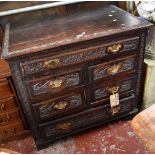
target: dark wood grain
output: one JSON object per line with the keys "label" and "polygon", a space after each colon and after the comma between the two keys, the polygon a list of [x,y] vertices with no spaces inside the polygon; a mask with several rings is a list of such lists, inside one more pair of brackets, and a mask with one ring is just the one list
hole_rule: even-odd
{"label": "dark wood grain", "polygon": [[[124,32],[143,28],[152,25],[146,21],[139,20],[131,15],[118,8],[114,6],[109,7],[105,7],[97,10],[78,13],[73,14],[58,18],[57,19],[49,20],[49,17],[39,21],[40,22],[36,24],[26,23],[23,20],[23,24],[19,27],[15,24],[7,24],[6,28],[5,37],[6,40],[5,43],[10,45],[7,48],[7,45],[5,51],[3,54],[4,57],[9,57],[16,56],[33,52],[33,53],[42,50],[69,44],[92,39],[114,34],[118,34]],[[43,30],[46,29],[46,31]],[[106,20],[106,25],[105,23]]]}
{"label": "dark wood grain", "polygon": [[[61,138],[97,125],[139,112],[141,94],[143,59],[145,43],[145,38],[148,28],[152,24],[141,20],[113,6],[105,6],[107,7],[89,11],[85,11],[64,16],[57,19],[49,20],[45,19],[36,24],[23,24],[23,26],[10,23],[6,26],[4,47],[3,51],[3,55],[8,61],[10,65],[13,78],[18,94],[27,122],[34,137],[37,147],[41,148],[50,144],[54,141]],[[109,102],[110,96],[114,92],[110,90],[113,87],[119,87],[117,91],[120,95],[120,109],[113,115]]]}

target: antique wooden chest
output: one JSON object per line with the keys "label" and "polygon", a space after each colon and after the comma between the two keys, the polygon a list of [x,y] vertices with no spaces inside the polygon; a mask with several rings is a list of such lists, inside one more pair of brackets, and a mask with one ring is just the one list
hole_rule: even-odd
{"label": "antique wooden chest", "polygon": [[[114,6],[106,6],[96,10],[83,12],[67,15],[52,19],[47,17],[37,23],[28,23],[17,25],[14,23],[9,23],[6,25],[4,46],[3,47],[3,57],[7,59],[10,65],[14,81],[23,109],[26,118],[35,141],[38,148],[42,148],[50,144],[56,140],[72,134],[104,123],[115,119],[137,113],[140,107],[141,92],[142,84],[143,58],[144,53],[146,36],[148,29],[151,24],[146,21],[141,20]],[[113,101],[109,99],[111,98],[115,99]]]}

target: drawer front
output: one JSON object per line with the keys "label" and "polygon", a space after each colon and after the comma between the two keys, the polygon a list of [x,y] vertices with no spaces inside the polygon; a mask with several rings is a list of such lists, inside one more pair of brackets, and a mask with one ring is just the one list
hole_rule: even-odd
{"label": "drawer front", "polygon": [[119,81],[112,83],[108,84],[108,85],[106,84],[91,88],[91,101],[93,102],[103,99],[110,99],[110,95],[112,95],[114,91],[116,93],[117,91],[120,95],[120,97],[122,93],[129,91],[133,91],[134,89],[135,82],[135,78],[131,78],[133,79],[130,79]]}
{"label": "drawer front", "polygon": [[2,139],[7,138],[11,136],[13,136],[17,134],[22,132],[24,129],[22,122],[23,121],[19,121],[19,122],[7,125],[6,125],[2,127],[0,127],[0,134]]}
{"label": "drawer front", "polygon": [[12,94],[11,89],[7,80],[8,79],[4,80],[0,80],[0,99],[6,98],[12,96]]}
{"label": "drawer front", "polygon": [[35,104],[33,105],[35,114],[36,117],[39,122],[43,122],[45,121],[54,119],[59,118],[64,116],[69,115],[73,113],[78,112],[85,109],[87,107],[85,99],[84,93],[82,90],[81,92],[77,92],[63,97],[52,100],[50,100],[37,104]]}
{"label": "drawer front", "polygon": [[52,76],[50,76],[26,82],[30,98],[33,100],[37,100],[43,97],[44,99],[46,96],[51,98],[53,97],[51,96],[56,97],[55,95],[59,95],[58,96],[63,92],[69,90],[78,86],[82,86],[83,78],[83,74],[81,70],[80,69],[70,73]]}
{"label": "drawer front", "polygon": [[114,61],[111,61],[107,63],[104,63],[97,65],[89,67],[89,71],[90,77],[89,75],[90,81],[94,81],[99,80],[106,77],[111,76],[117,75],[123,73],[129,72],[130,71],[134,71],[136,68],[136,56],[134,55],[135,56],[130,56],[125,58]]}
{"label": "drawer front", "polygon": [[139,37],[134,37],[132,38],[115,42],[112,42],[108,44],[102,45],[93,48],[83,49],[85,50],[76,51],[69,53],[51,56],[45,56],[48,58],[44,58],[36,60],[21,62],[21,64],[22,74],[25,75],[38,74],[42,72],[50,73],[50,70],[62,67],[63,66],[67,66],[69,65],[81,63],[99,58],[110,55],[115,55],[121,52],[129,51],[132,50],[136,50],[138,46],[138,41]]}
{"label": "drawer front", "polygon": [[86,112],[80,113],[82,114],[73,115],[68,118],[67,118],[62,121],[56,123],[43,125],[45,124],[40,125],[40,131],[42,135],[42,136],[47,138],[49,137],[55,139],[55,137],[60,138],[58,137],[63,137],[66,135],[64,134],[69,134],[74,133],[81,130],[82,129],[88,128],[96,125],[100,123],[105,123],[103,122],[109,120],[118,116],[121,116],[122,114],[126,114],[131,111],[134,107],[134,97],[133,95],[129,97],[122,100],[121,101],[120,108],[119,112],[114,115],[112,115],[110,105],[106,105],[91,109]]}
{"label": "drawer front", "polygon": [[13,109],[15,110],[11,110],[7,112],[0,114],[0,125],[3,125],[8,124],[15,121],[19,120],[20,118],[18,111],[18,109]]}
{"label": "drawer front", "polygon": [[2,99],[0,101],[0,112],[4,112],[14,108],[16,107],[16,105],[13,97],[8,97],[10,98]]}

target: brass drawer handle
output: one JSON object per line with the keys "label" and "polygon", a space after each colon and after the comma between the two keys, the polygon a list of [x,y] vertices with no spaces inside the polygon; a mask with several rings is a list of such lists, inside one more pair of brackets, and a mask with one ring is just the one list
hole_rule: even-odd
{"label": "brass drawer handle", "polygon": [[54,104],[53,107],[54,110],[61,110],[66,109],[69,104],[68,102],[64,102],[60,101],[60,102]]}
{"label": "brass drawer handle", "polygon": [[0,111],[5,111],[7,107],[7,105],[6,104],[2,104],[0,109],[2,110]]}
{"label": "brass drawer handle", "polygon": [[58,125],[58,129],[66,130],[70,129],[72,125],[71,122],[67,122],[67,123],[60,124]]}
{"label": "brass drawer handle", "polygon": [[62,86],[63,82],[63,80],[61,79],[57,79],[55,80],[51,80],[49,83],[49,88],[58,88]]}
{"label": "brass drawer handle", "polygon": [[108,47],[108,52],[110,53],[114,53],[114,54],[118,52],[122,49],[122,45],[120,44],[115,44],[113,45]]}
{"label": "brass drawer handle", "polygon": [[112,94],[117,93],[119,89],[119,86],[114,86],[112,87],[107,87],[106,89]]}
{"label": "brass drawer handle", "polygon": [[117,114],[120,110],[120,105],[116,106],[111,108],[111,114],[113,115]]}
{"label": "brass drawer handle", "polygon": [[52,69],[57,67],[60,66],[60,60],[58,59],[52,59],[54,60],[49,60],[44,62],[43,67],[47,69]]}
{"label": "brass drawer handle", "polygon": [[111,75],[113,75],[117,73],[118,73],[122,66],[120,63],[119,64],[115,64],[112,66],[111,66],[107,69],[107,73]]}
{"label": "brass drawer handle", "polygon": [[67,83],[66,82],[64,78],[60,78],[53,80],[49,81],[48,86],[50,92],[53,93],[57,93],[61,91],[65,88]]}

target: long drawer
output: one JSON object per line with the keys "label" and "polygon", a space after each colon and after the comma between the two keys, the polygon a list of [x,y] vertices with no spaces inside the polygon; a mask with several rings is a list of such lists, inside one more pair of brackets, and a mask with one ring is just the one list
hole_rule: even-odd
{"label": "long drawer", "polygon": [[88,104],[86,104],[85,96],[85,92],[82,88],[81,90],[75,91],[75,92],[62,97],[56,98],[51,100],[47,100],[40,103],[34,104],[33,105],[34,113],[39,123],[41,122],[45,122],[51,120],[63,117],[71,114],[74,113],[81,111],[87,108],[88,108]]}
{"label": "long drawer", "polygon": [[61,52],[57,55],[52,56],[48,55],[45,55],[44,57],[35,59],[33,60],[28,61],[24,61],[20,63],[22,75],[25,76],[27,76],[35,74],[50,74],[51,70],[59,68],[70,65],[77,64],[94,60],[98,58],[101,58],[105,56],[111,55],[115,55],[115,56],[120,53],[129,51],[133,50],[137,50],[138,47],[139,37],[137,37],[139,36],[131,38],[122,40],[115,41],[117,40],[111,42],[107,44],[103,44],[95,47],[88,48],[86,49],[73,51],[65,54],[61,54]]}
{"label": "long drawer", "polygon": [[56,138],[64,137],[65,135],[77,132],[81,130],[82,129],[88,128],[96,125],[99,123],[100,123],[104,122],[108,120],[109,121],[114,118],[117,117],[122,116],[120,115],[126,114],[131,111],[135,107],[134,103],[134,99],[135,99],[134,95],[130,95],[132,96],[125,98],[120,101],[120,108],[119,112],[114,115],[112,115],[111,111],[110,106],[109,104],[95,108],[90,109],[86,111],[73,115],[66,117],[62,120],[56,120],[55,122],[40,124],[40,134],[42,137],[43,138],[48,138],[48,137],[54,140]]}

